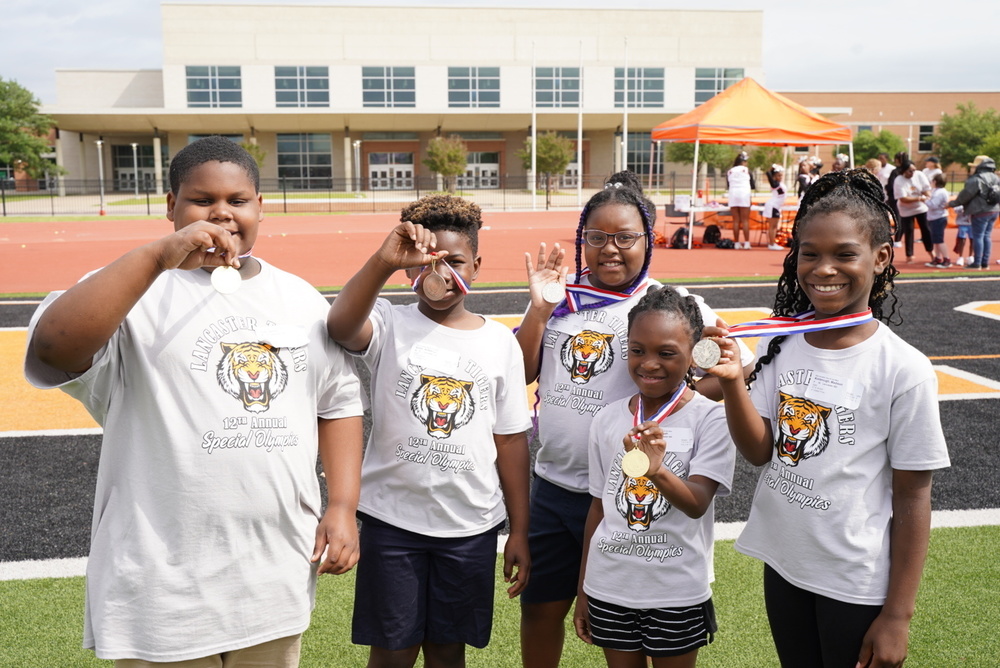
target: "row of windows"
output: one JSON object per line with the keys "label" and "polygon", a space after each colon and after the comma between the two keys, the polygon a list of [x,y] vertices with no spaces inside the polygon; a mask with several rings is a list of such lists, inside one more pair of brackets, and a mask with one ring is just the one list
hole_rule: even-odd
{"label": "row of windows", "polygon": [[[186,73],[188,107],[242,107],[241,66],[187,66]],[[330,107],[329,67],[324,66],[275,66],[275,102],[277,107]],[[362,67],[362,103],[364,107],[416,107],[416,84],[415,67]],[[500,67],[448,67],[448,107],[500,107]],[[620,108],[664,107],[665,101],[665,68],[615,68],[614,105]],[[579,107],[581,103],[581,69],[577,67],[535,67],[535,104],[539,107]],[[695,102],[697,106],[743,78],[743,68],[697,68],[695,79]]]}

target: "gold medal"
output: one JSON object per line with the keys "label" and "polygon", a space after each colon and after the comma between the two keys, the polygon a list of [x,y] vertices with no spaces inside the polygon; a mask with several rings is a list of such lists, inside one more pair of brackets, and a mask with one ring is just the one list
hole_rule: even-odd
{"label": "gold medal", "polygon": [[635,448],[626,452],[623,456],[621,462],[622,471],[628,476],[634,478],[645,477],[649,469],[650,463],[648,456],[641,449]]}
{"label": "gold medal", "polygon": [[696,343],[692,351],[692,357],[695,364],[700,368],[706,370],[718,365],[721,359],[721,349],[717,343],[710,339],[702,339]]}
{"label": "gold medal", "polygon": [[227,265],[218,267],[211,272],[210,280],[214,289],[221,294],[227,295],[235,292],[241,288],[242,278],[238,270],[231,266]]}
{"label": "gold medal", "polygon": [[447,293],[447,286],[443,277],[436,272],[436,261],[432,259],[430,269],[430,273],[423,279],[422,284],[424,294],[430,301],[438,301],[444,298]]}

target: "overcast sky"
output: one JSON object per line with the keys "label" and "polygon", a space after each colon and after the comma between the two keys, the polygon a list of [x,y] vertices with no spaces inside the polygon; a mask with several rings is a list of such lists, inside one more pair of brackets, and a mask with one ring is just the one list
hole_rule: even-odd
{"label": "overcast sky", "polygon": [[[926,0],[686,0],[536,0],[532,2],[503,0],[448,0],[349,1],[275,0],[268,4],[486,6],[584,8],[764,9],[764,86],[779,91],[1000,91],[1000,61],[992,44],[997,24],[986,0],[954,0],[932,3]],[[159,0],[39,0],[27,2],[6,2],[0,23],[0,77],[15,80],[32,91],[44,104],[55,104],[55,70],[61,68],[94,69],[160,69],[162,62]],[[188,0],[187,4],[246,4],[255,0]]]}

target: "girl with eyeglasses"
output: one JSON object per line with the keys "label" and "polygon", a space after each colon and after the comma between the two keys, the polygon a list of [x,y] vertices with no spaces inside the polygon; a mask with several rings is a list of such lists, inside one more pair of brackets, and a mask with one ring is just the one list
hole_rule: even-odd
{"label": "girl with eyeglasses", "polygon": [[[659,281],[649,277],[655,205],[644,196],[640,182],[633,172],[623,171],[609,177],[603,189],[592,196],[581,213],[575,244],[575,271],[570,282],[564,265],[565,251],[556,244],[550,252],[542,243],[536,259],[525,253],[531,301],[516,335],[524,356],[526,381],[538,380],[538,448],[535,461],[529,530],[532,575],[522,595],[521,646],[524,667],[557,666],[562,652],[565,619],[577,594],[586,520],[590,504],[587,446],[592,419],[599,409],[636,392],[627,368],[627,323],[629,310]],[[722,395],[717,379],[708,377],[695,383],[696,390],[717,400]],[[696,297],[704,322],[722,325],[716,313]],[[749,373],[752,367],[753,354],[743,345],[741,358]],[[689,293],[682,288],[675,288],[683,298]]]}

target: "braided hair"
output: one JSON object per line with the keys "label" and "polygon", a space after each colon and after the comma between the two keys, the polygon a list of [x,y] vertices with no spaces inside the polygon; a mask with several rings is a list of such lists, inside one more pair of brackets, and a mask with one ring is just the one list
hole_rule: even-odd
{"label": "braided hair", "polygon": [[[804,194],[792,229],[789,250],[784,260],[783,271],[778,281],[773,316],[792,316],[813,308],[798,282],[799,237],[802,230],[816,215],[842,213],[852,218],[867,238],[872,249],[888,243],[890,249],[890,261],[879,275],[875,276],[868,302],[874,318],[893,324],[901,323],[897,298],[894,291],[894,279],[899,273],[892,263],[892,232],[896,215],[883,199],[881,185],[877,178],[863,167],[824,174]],[[758,361],[748,380],[748,385],[753,382],[761,368],[773,360],[786,336],[777,336],[770,340],[766,353]]]}
{"label": "braided hair", "polygon": [[[659,288],[651,288],[637,303],[630,311],[628,315],[628,328],[630,332],[636,318],[645,313],[657,311],[663,312],[679,320],[688,326],[690,334],[690,350],[701,339],[704,326],[702,315],[695,297],[691,295],[683,296],[673,287],[666,285]],[[685,377],[686,384],[693,389],[695,380],[693,374],[693,370],[689,368]]]}
{"label": "braided hair", "polygon": [[482,225],[481,208],[475,204],[461,198],[448,195],[428,195],[408,205],[401,210],[400,221],[417,223],[432,231],[444,230],[456,232],[466,237],[474,254],[478,254],[478,231]]}
{"label": "braided hair", "polygon": [[[646,242],[644,262],[640,271],[624,292],[630,292],[641,284],[646,278],[652,255],[653,228],[657,207],[644,195],[641,183],[634,172],[627,170],[610,175],[605,182],[604,189],[597,192],[588,200],[581,213],[576,233],[575,248],[575,280],[580,281],[583,271],[582,263],[584,240],[584,231],[590,214],[604,206],[613,204],[636,207],[643,222],[644,232]],[[579,306],[581,310],[598,309],[613,303],[613,299],[604,299]],[[564,301],[553,312],[552,317],[561,317],[572,312]]]}

